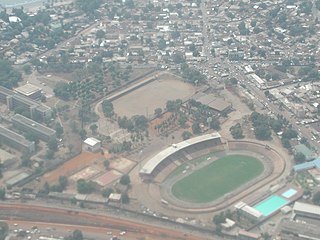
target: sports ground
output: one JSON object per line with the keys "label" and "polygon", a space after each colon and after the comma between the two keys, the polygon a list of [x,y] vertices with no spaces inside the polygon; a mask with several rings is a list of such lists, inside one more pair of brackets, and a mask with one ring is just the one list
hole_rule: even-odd
{"label": "sports ground", "polygon": [[230,155],[219,158],[208,165],[196,171],[176,182],[172,187],[172,194],[177,198],[186,202],[199,203],[206,203],[211,202],[234,190],[258,176],[263,172],[264,168],[263,164],[257,159],[253,157],[242,155]]}

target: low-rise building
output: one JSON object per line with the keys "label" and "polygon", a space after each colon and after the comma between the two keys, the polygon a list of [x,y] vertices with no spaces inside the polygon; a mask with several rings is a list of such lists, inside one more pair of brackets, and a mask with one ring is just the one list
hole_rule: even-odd
{"label": "low-rise building", "polygon": [[83,150],[85,151],[96,152],[100,150],[101,148],[101,141],[95,138],[91,137],[89,138],[87,138],[83,143]]}
{"label": "low-rise building", "polygon": [[28,83],[24,85],[14,89],[16,92],[26,97],[33,99],[37,99],[41,97],[42,93],[41,94],[42,89],[34,85]]}
{"label": "low-rise building", "polygon": [[26,151],[30,153],[34,152],[35,150],[35,143],[27,140],[24,136],[18,134],[8,129],[4,126],[0,125],[0,135],[1,143],[7,145],[20,151]]}
{"label": "low-rise building", "polygon": [[56,131],[43,125],[32,120],[19,114],[15,114],[11,119],[14,126],[21,131],[33,133],[35,135],[40,139],[46,142],[47,142],[52,139],[56,139]]}

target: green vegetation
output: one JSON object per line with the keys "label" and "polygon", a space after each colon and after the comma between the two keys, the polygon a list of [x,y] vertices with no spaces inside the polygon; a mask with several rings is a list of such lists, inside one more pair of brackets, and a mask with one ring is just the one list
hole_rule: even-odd
{"label": "green vegetation", "polygon": [[182,134],[183,141],[184,140],[186,140],[191,138],[192,137],[192,133],[188,131],[184,131]]}
{"label": "green vegetation", "polygon": [[315,193],[312,200],[314,204],[319,205],[320,207],[320,192],[316,192],[318,193]]}
{"label": "green vegetation", "polygon": [[5,222],[0,222],[0,240],[5,240],[7,235],[9,231],[9,227],[7,223]]}
{"label": "green vegetation", "polygon": [[240,139],[244,138],[243,131],[241,127],[240,123],[238,123],[230,128],[230,132],[232,135],[234,139]]}
{"label": "green vegetation", "polygon": [[58,184],[54,185],[53,185],[50,187],[50,191],[55,192],[61,192],[65,190],[68,185],[68,178],[65,176],[61,176],[60,175]]}
{"label": "green vegetation", "polygon": [[19,82],[22,80],[21,75],[19,72],[12,67],[10,62],[6,60],[0,59],[0,86],[3,86],[7,88],[11,89],[16,86],[17,86],[18,82]]}
{"label": "green vegetation", "polygon": [[123,175],[120,179],[120,184],[125,185],[129,185],[131,181],[130,178],[126,173],[125,175]]}
{"label": "green vegetation", "polygon": [[240,155],[231,155],[223,157],[200,169],[187,176],[174,184],[172,190],[173,194],[179,199],[191,202],[200,203],[206,203],[217,199],[227,193],[233,190],[257,176],[263,171],[263,164],[258,160],[252,157]]}
{"label": "green vegetation", "polygon": [[112,102],[108,101],[109,100],[104,100],[102,103],[102,108],[103,112],[106,117],[111,118],[114,114],[114,110]]}
{"label": "green vegetation", "polygon": [[78,193],[83,194],[89,194],[95,191],[95,188],[96,184],[94,182],[90,181],[86,181],[83,179],[79,179],[77,182],[77,189]]}
{"label": "green vegetation", "polygon": [[85,239],[83,237],[83,235],[81,231],[76,229],[76,230],[73,231],[72,235],[65,237],[64,240],[81,240]]}
{"label": "green vegetation", "polygon": [[6,192],[5,188],[0,188],[0,200],[5,200],[5,196]]}

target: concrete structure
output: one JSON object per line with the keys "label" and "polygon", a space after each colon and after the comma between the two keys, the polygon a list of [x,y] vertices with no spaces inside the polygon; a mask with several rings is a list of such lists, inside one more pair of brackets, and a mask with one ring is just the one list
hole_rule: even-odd
{"label": "concrete structure", "polygon": [[0,102],[1,102],[7,105],[7,106],[10,110],[14,110],[18,108],[22,109],[28,115],[33,119],[39,119],[41,120],[50,119],[52,115],[52,111],[51,108],[36,101],[13,91],[4,87],[0,86]]}
{"label": "concrete structure", "polygon": [[16,157],[10,153],[4,150],[0,149],[0,162],[3,167],[7,167],[15,163],[16,161]]}
{"label": "concrete structure", "polygon": [[299,202],[295,202],[294,206],[293,207],[293,213],[296,215],[298,215],[312,218],[316,219],[320,219],[320,206],[316,206],[316,205]]}
{"label": "concrete structure", "polygon": [[117,193],[111,193],[108,199],[110,202],[115,202],[120,203],[121,199],[121,194]]}
{"label": "concrete structure", "polygon": [[96,152],[100,150],[101,148],[101,141],[95,138],[91,137],[89,138],[87,138],[83,143],[83,150],[85,151]]}
{"label": "concrete structure", "polygon": [[305,156],[307,161],[309,161],[315,158],[316,157],[315,153],[306,146],[307,145],[302,144],[298,144],[293,147],[296,154],[297,153],[301,153]]}
{"label": "concrete structure", "polygon": [[263,214],[257,210],[243,202],[239,202],[234,206],[242,215],[251,220],[258,221],[262,219],[263,218]]}
{"label": "concrete structure", "polygon": [[189,139],[173,145],[163,150],[156,155],[147,162],[139,172],[140,176],[144,178],[149,178],[154,176],[152,175],[160,164],[166,161],[169,157],[171,155],[189,147],[193,145],[207,142],[212,141],[212,146],[216,145],[221,144],[221,137],[219,133],[211,133],[213,134],[208,134]]}
{"label": "concrete structure", "polygon": [[241,229],[242,230],[239,230],[238,234],[238,238],[236,239],[243,240],[255,240],[260,239],[260,234],[258,234],[246,231]]}
{"label": "concrete structure", "polygon": [[31,175],[28,173],[23,171],[21,172],[20,172],[7,180],[5,182],[7,186],[7,187],[11,187],[19,183],[29,177]]}
{"label": "concrete structure", "polygon": [[207,94],[209,95],[204,95],[195,100],[199,102],[204,105],[206,105],[213,110],[219,113],[225,113],[229,112],[232,108],[232,105],[229,103],[225,101],[220,98],[216,98],[213,94]]}
{"label": "concrete structure", "polygon": [[14,91],[20,94],[25,96],[26,97],[33,99],[37,99],[41,97],[42,93],[41,94],[42,89],[34,85],[28,83],[24,85],[14,89]]}
{"label": "concrete structure", "polygon": [[298,172],[300,171],[309,170],[315,168],[316,168],[320,169],[320,157],[318,157],[318,158],[312,161],[307,162],[299,164],[298,164],[293,167],[294,171]]}
{"label": "concrete structure", "polygon": [[11,119],[14,126],[18,129],[24,132],[27,132],[32,133],[36,136],[41,140],[47,142],[51,139],[55,139],[56,137],[56,131],[43,125],[36,122],[19,114],[15,114]]}
{"label": "concrete structure", "polygon": [[12,131],[1,125],[0,126],[0,135],[1,143],[7,145],[20,151],[26,151],[31,153],[35,151],[35,143],[27,140],[22,136]]}
{"label": "concrete structure", "polygon": [[309,222],[298,222],[286,219],[284,219],[281,223],[279,227],[280,231],[279,237],[283,240],[320,240],[320,231],[319,224],[317,220],[313,220]]}

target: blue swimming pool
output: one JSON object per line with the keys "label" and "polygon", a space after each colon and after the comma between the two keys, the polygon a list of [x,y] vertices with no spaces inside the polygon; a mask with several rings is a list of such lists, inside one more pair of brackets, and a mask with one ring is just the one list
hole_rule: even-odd
{"label": "blue swimming pool", "polygon": [[263,216],[268,216],[278,210],[282,207],[286,205],[289,201],[277,195],[273,195],[268,198],[254,206],[254,208],[263,214]]}
{"label": "blue swimming pool", "polygon": [[297,190],[290,188],[292,189],[290,189],[283,193],[281,195],[286,198],[290,198],[296,194],[297,192]]}

